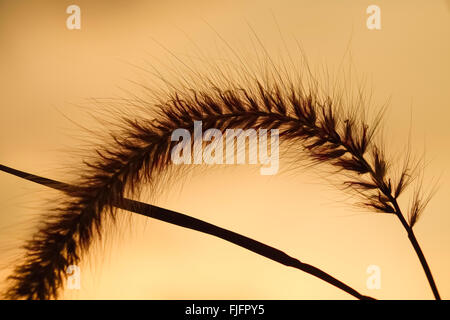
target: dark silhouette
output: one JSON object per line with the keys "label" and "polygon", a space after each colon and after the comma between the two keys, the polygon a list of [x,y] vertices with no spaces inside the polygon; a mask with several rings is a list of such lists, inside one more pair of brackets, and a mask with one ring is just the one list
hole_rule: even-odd
{"label": "dark silhouette", "polygon": [[182,166],[173,166],[171,160],[171,152],[176,143],[170,139],[175,129],[186,129],[193,137],[195,121],[202,121],[204,130],[217,129],[223,133],[228,129],[278,129],[280,138],[287,142],[301,160],[309,159],[313,165],[326,165],[341,176],[344,188],[360,200],[359,204],[376,212],[396,216],[406,231],[422,265],[435,298],[441,299],[429,267],[412,229],[429,201],[429,197],[423,197],[421,188],[416,188],[410,211],[403,212],[398,203],[398,199],[414,179],[416,166],[410,166],[409,153],[405,160],[405,164],[396,178],[383,151],[383,145],[374,139],[380,123],[382,111],[369,126],[366,117],[365,102],[360,91],[356,100],[346,101],[339,92],[327,92],[318,86],[318,81],[311,76],[307,87],[298,79],[294,81],[289,75],[283,73],[273,65],[260,76],[243,69],[240,79],[214,78],[193,74],[194,80],[171,85],[151,101],[137,98],[129,103],[148,113],[140,117],[131,112],[117,111],[116,121],[108,122],[109,138],[95,148],[95,155],[89,158],[80,169],[81,175],[70,184],[84,188],[67,188],[63,200],[49,210],[35,234],[26,244],[27,253],[12,275],[13,284],[8,292],[9,297],[20,297],[45,299],[57,297],[67,266],[79,262],[83,253],[87,251],[95,237],[100,235],[103,221],[116,215],[114,208],[123,201],[125,194],[132,195],[139,193],[141,185],[147,184],[154,190],[165,183],[170,169],[182,171]]}
{"label": "dark silhouette", "polygon": [[[374,300],[374,298],[360,294],[359,292],[325,272],[311,265],[302,262],[297,259],[290,256],[280,250],[232,231],[217,226],[196,218],[170,210],[125,198],[114,205],[118,208],[139,214],[172,224],[215,236],[249,250],[260,255],[289,267],[292,267],[303,271],[327,282],[340,289],[361,300]],[[58,190],[65,192],[69,189],[80,188],[75,186],[31,174],[8,167],[0,164],[0,170],[30,181]]]}

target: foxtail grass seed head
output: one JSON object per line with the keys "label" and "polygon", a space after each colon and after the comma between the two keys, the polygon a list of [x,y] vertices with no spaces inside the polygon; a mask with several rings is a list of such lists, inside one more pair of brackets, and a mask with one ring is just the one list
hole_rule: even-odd
{"label": "foxtail grass seed head", "polygon": [[[386,214],[402,215],[397,200],[410,182],[411,169],[406,165],[396,181],[391,175],[391,167],[380,144],[374,140],[381,117],[370,123],[364,117],[366,110],[363,102],[357,102],[359,107],[345,103],[334,93],[322,89],[312,76],[306,83],[296,77],[283,76],[274,65],[262,72],[263,76],[244,67],[239,78],[218,79],[205,74],[202,83],[189,82],[170,85],[166,91],[160,91],[154,100],[140,99],[132,102],[143,110],[144,116],[122,113],[119,120],[111,125],[109,137],[102,144],[95,147],[95,156],[83,162],[80,177],[69,183],[84,188],[71,190],[43,216],[35,234],[25,245],[25,257],[15,268],[7,294],[8,298],[44,299],[57,298],[64,285],[65,274],[68,266],[78,264],[95,239],[102,236],[102,227],[107,221],[114,222],[116,214],[114,206],[128,196],[137,196],[145,183],[153,190],[167,172],[192,164],[219,164],[244,163],[247,157],[249,163],[262,165],[260,174],[268,175],[277,174],[279,167],[279,141],[286,141],[299,159],[308,158],[311,164],[327,166],[343,176],[342,185],[358,197],[361,205],[374,211]],[[415,200],[412,209],[410,225],[414,224],[426,203]]]}

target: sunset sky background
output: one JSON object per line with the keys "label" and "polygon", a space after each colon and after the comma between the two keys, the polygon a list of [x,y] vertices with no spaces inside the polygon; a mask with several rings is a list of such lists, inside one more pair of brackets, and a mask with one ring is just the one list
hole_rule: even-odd
{"label": "sunset sky background", "polygon": [[[81,140],[89,135],[75,124],[96,128],[88,113],[98,111],[97,106],[88,102],[88,98],[127,97],[125,90],[138,94],[140,89],[129,80],[153,86],[151,75],[140,69],[155,66],[164,74],[181,59],[200,68],[203,55],[220,64],[233,57],[223,49],[229,46],[249,61],[260,48],[254,37],[254,31],[268,52],[276,58],[299,54],[298,45],[302,47],[313,69],[338,70],[342,61],[351,64],[360,80],[364,79],[375,107],[390,101],[383,128],[388,154],[401,155],[411,133],[412,149],[417,156],[426,155],[426,187],[439,179],[438,192],[415,227],[415,232],[430,265],[442,297],[450,298],[450,205],[449,201],[450,125],[450,1],[366,1],[332,0],[288,1],[148,1],[70,1],[58,0],[24,1],[2,0],[0,4],[0,163],[50,178],[66,181],[68,170],[81,163],[82,158],[71,150],[85,146]],[[186,178],[177,179],[161,194],[152,196],[152,204],[185,213],[254,238],[324,270],[363,293],[382,299],[432,299],[432,294],[418,259],[398,219],[393,216],[368,212],[354,207],[344,194],[319,177],[320,172],[298,168],[291,171],[288,159],[281,159],[280,172],[274,176],[261,176],[254,166],[239,166],[195,171]],[[97,245],[81,263],[82,290],[66,290],[61,298],[69,299],[347,299],[351,296],[310,275],[283,266],[216,238],[142,217],[134,217],[105,232],[106,244]],[[4,288],[4,279],[11,271],[11,261],[20,256],[20,246],[33,230],[33,223],[58,193],[0,172],[0,289]],[[81,7],[81,30],[67,30],[65,9],[73,3]],[[368,30],[366,8],[373,3],[381,7],[382,30]],[[381,267],[381,290],[366,289],[367,268],[370,264]]]}

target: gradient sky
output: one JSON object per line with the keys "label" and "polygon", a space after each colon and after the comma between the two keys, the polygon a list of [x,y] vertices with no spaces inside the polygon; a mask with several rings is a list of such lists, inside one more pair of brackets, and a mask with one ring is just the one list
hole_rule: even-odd
{"label": "gradient sky", "polygon": [[[299,43],[314,69],[338,70],[341,62],[352,64],[360,81],[364,80],[375,106],[389,102],[384,131],[389,155],[401,155],[410,131],[413,152],[426,157],[426,185],[439,178],[439,191],[414,229],[429,262],[442,297],[450,298],[450,213],[449,198],[450,127],[447,122],[450,115],[450,6],[448,1],[324,1],[273,1],[69,1],[59,0],[24,1],[2,0],[0,4],[0,163],[51,178],[65,180],[66,171],[82,160],[74,151],[88,134],[73,122],[93,128],[97,125],[86,114],[98,111],[98,106],[86,102],[87,98],[127,97],[123,89],[135,92],[139,89],[128,80],[152,84],[152,78],[138,67],[156,66],[170,77],[170,67],[179,68],[178,58],[202,69],[205,55],[213,63],[231,59],[223,50],[228,44],[246,59],[251,59],[260,48],[253,37],[253,30],[273,57],[297,56]],[[186,178],[180,177],[162,194],[152,198],[152,203],[197,217],[241,233],[276,247],[339,278],[363,293],[385,299],[404,299],[433,298],[425,276],[403,229],[396,217],[368,212],[352,207],[346,196],[319,177],[320,173],[300,168],[290,171],[288,161],[282,159],[280,173],[275,176],[259,176],[259,170],[248,166],[195,171]],[[106,232],[107,243],[96,246],[81,264],[82,290],[66,290],[63,297],[73,299],[217,299],[346,299],[351,297],[326,283],[302,272],[285,267],[213,237],[141,217],[133,217]],[[10,261],[20,253],[19,247],[33,229],[33,222],[56,193],[0,172],[0,259],[2,280],[10,271]],[[366,28],[366,7],[375,3],[381,7],[382,30],[371,31]],[[82,20],[81,30],[69,31],[65,25],[67,5],[80,5]],[[366,289],[366,268],[373,264],[381,267],[381,290]]]}

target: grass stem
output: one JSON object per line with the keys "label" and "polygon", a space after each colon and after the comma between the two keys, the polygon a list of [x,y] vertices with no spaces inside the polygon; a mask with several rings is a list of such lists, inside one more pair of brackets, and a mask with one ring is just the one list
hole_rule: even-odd
{"label": "grass stem", "polygon": [[[220,238],[260,255],[284,265],[298,269],[314,276],[344,291],[358,299],[363,300],[375,300],[374,298],[363,295],[351,287],[318,268],[302,262],[297,259],[292,257],[280,250],[245,236],[193,217],[166,209],[129,199],[124,199],[114,205],[118,208],[129,211],[149,217],[172,224],[204,233]],[[11,168],[0,164],[0,170],[24,179],[61,191],[65,191],[69,188],[78,188],[68,184],[35,175]]]}

